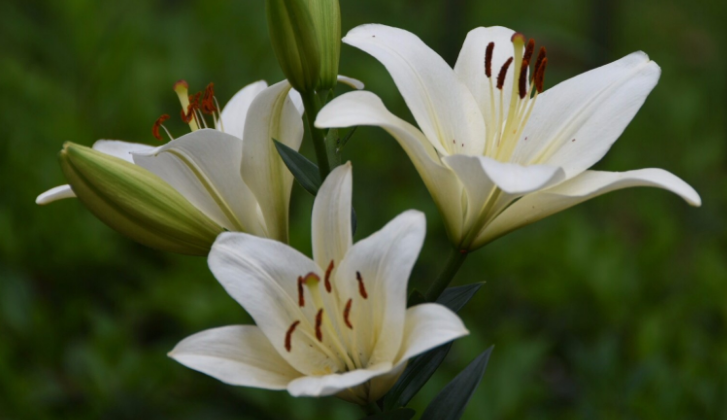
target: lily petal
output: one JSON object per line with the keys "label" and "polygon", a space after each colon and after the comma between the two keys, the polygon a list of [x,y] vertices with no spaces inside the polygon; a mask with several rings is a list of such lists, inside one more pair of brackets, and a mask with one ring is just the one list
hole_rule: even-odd
{"label": "lily petal", "polygon": [[[492,158],[481,156],[451,156],[444,159],[447,164],[460,175],[460,179],[469,186],[469,191],[476,190],[475,186],[478,181],[485,193],[491,182],[506,193],[514,195],[527,193],[547,187],[563,180],[565,174],[561,168],[548,165],[534,165],[524,166],[517,164],[505,162],[500,162]],[[473,163],[479,164],[480,174],[479,178],[469,179],[477,172],[473,171],[476,167]],[[466,169],[466,165],[475,166]]]}
{"label": "lily petal", "polygon": [[267,83],[263,80],[248,85],[244,87],[233,96],[220,113],[221,125],[218,121],[217,129],[221,130],[242,140],[247,115],[250,105],[257,95],[267,88]]}
{"label": "lily petal", "polygon": [[612,63],[570,79],[539,95],[535,107],[522,135],[530,140],[519,142],[512,160],[523,164],[543,163],[564,168],[567,178],[571,178],[589,168],[603,157],[626,128],[658,81],[661,71],[658,65],[642,52],[636,52]]}
{"label": "lily petal", "polygon": [[299,378],[292,381],[288,386],[288,390],[291,395],[296,397],[303,396],[320,397],[333,395],[363,383],[376,376],[380,375],[392,369],[392,363],[379,363],[381,364],[364,369],[355,370],[340,374],[333,374],[322,376],[308,376]]}
{"label": "lily petal", "polygon": [[434,303],[426,303],[409,308],[406,313],[406,322],[401,350],[397,359],[397,364],[403,363],[411,358],[429,350],[469,334],[461,319],[453,312],[442,305]]}
{"label": "lily petal", "polygon": [[342,83],[347,85],[357,90],[361,90],[365,88],[365,87],[364,83],[357,79],[341,75],[338,75],[337,79],[339,83]]}
{"label": "lily petal", "polygon": [[44,205],[63,199],[77,197],[73,191],[70,186],[71,185],[66,184],[52,188],[49,190],[39,195],[36,199],[36,204],[40,205]]}
{"label": "lily petal", "polygon": [[[297,370],[307,375],[314,375],[338,370],[339,366],[335,366],[332,355],[325,352],[329,350],[315,339],[315,327],[310,322],[315,319],[316,310],[311,303],[300,308],[298,297],[297,278],[312,272],[323,279],[321,271],[315,263],[302,254],[290,247],[277,241],[265,239],[242,233],[222,233],[217,239],[209,255],[208,264],[214,275],[227,291],[251,316],[275,349],[287,362]],[[295,321],[300,321],[293,333],[289,334],[289,330]],[[290,351],[286,347],[286,338],[290,335]]]}
{"label": "lily petal", "polygon": [[251,105],[245,125],[241,171],[243,179],[255,195],[262,211],[269,237],[284,242],[288,242],[288,224],[289,204],[293,177],[281,159],[273,142],[274,139],[297,151],[303,139],[303,126],[301,117],[289,96],[290,86],[287,81],[282,81],[266,89],[257,96]]}
{"label": "lily petal", "polygon": [[156,174],[187,198],[196,207],[221,226],[230,231],[243,231],[266,237],[264,226],[257,216],[257,203],[253,194],[243,181],[240,172],[242,152],[242,140],[232,135],[210,129],[201,129],[174,140],[161,147],[145,152],[137,152],[133,154],[135,163]]}
{"label": "lily petal", "polygon": [[482,116],[475,100],[467,88],[458,80],[453,71],[445,61],[412,33],[396,28],[374,24],[368,24],[352,29],[342,41],[372,55],[387,68],[422,131],[436,149],[445,155],[457,153],[480,154],[484,151],[485,128]]}
{"label": "lily petal", "polygon": [[185,366],[206,374],[231,385],[244,386],[273,390],[285,390],[290,382],[302,375],[289,365],[278,353],[258,327],[247,325],[245,326],[229,326],[206,330],[188,337],[182,341],[170,352],[169,356]]}
{"label": "lily petal", "polygon": [[347,93],[336,98],[319,112],[315,126],[327,128],[342,128],[358,126],[380,126],[396,139],[412,161],[444,217],[448,233],[453,241],[458,240],[462,232],[461,187],[454,173],[448,168],[442,165],[435,149],[418,129],[388,111],[379,97],[370,92],[362,91]]}
{"label": "lily petal", "polygon": [[325,270],[332,261],[337,266],[352,245],[351,207],[352,185],[352,172],[350,162],[335,168],[325,180],[319,191],[314,203],[312,213],[312,237],[314,261]]}
{"label": "lily petal", "polygon": [[597,196],[616,190],[632,187],[654,187],[668,190],[680,196],[692,206],[701,206],[701,199],[696,191],[684,181],[672,174],[662,169],[642,169],[624,172],[613,172],[587,171],[572,179],[549,189],[525,196],[508,208],[489,225],[483,231],[476,240],[476,246],[480,246],[516,229],[534,222]]}
{"label": "lily petal", "polygon": [[364,357],[369,356],[364,364],[368,366],[394,360],[400,348],[405,321],[406,305],[406,289],[409,276],[423,243],[426,229],[425,217],[421,212],[410,210],[399,215],[379,231],[353,245],[336,273],[336,288],[343,301],[352,298],[352,331]]}
{"label": "lily petal", "polygon": [[134,164],[132,154],[136,152],[142,153],[150,151],[154,149],[154,147],[149,145],[115,140],[97,140],[92,147],[92,148],[101,152],[127,161]]}

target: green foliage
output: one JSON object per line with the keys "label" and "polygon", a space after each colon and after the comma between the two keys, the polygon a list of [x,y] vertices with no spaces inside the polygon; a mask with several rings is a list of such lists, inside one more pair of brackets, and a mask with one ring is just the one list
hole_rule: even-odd
{"label": "green foliage", "polygon": [[[412,30],[453,64],[467,31],[482,24],[514,27],[549,48],[548,86],[641,48],[662,67],[662,80],[635,119],[597,168],[608,171],[661,166],[682,177],[700,192],[706,205],[695,210],[664,191],[637,189],[610,193],[509,235],[470,255],[455,280],[457,286],[487,280],[487,284],[460,313],[472,335],[457,342],[430,381],[408,405],[418,412],[472,359],[493,342],[498,352],[462,419],[478,419],[717,419],[727,415],[727,161],[727,88],[724,30],[725,2],[552,0],[505,2],[342,0],[343,34],[358,24],[377,22]],[[136,244],[107,228],[73,199],[38,208],[33,202],[38,193],[65,182],[56,155],[65,140],[90,146],[97,139],[108,138],[156,144],[149,129],[159,115],[180,113],[172,84],[183,77],[195,92],[213,80],[222,106],[243,85],[264,78],[270,83],[283,79],[270,47],[263,2],[222,0],[184,1],[0,1],[0,90],[3,94],[0,124],[4,129],[0,158],[0,419],[118,419],[135,418],[297,420],[361,418],[361,409],[339,400],[293,399],[285,393],[231,387],[177,364],[165,356],[180,339],[205,328],[252,322],[211,276],[205,260],[156,252]],[[344,149],[343,159],[354,163],[354,205],[359,213],[357,240],[368,236],[405,209],[415,208],[427,213],[427,241],[411,278],[413,288],[427,291],[449,248],[436,208],[404,152],[384,130],[362,126]],[[370,56],[343,45],[341,73],[362,80],[396,114],[413,122],[387,71]],[[309,254],[311,195],[295,186],[291,211],[291,241],[295,247]],[[167,126],[176,138],[189,130],[175,117]],[[311,141],[305,140],[301,153],[314,157]]]}

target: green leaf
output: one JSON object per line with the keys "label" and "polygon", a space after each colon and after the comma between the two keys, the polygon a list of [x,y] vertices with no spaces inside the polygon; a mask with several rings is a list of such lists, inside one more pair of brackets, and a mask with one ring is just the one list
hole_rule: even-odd
{"label": "green leaf", "polygon": [[409,295],[407,302],[407,307],[412,307],[427,302],[426,298],[424,294],[418,290],[414,289]]}
{"label": "green leaf", "polygon": [[362,419],[363,420],[410,420],[416,414],[415,410],[408,408],[401,408],[395,410],[369,416]]}
{"label": "green leaf", "polygon": [[409,402],[420,390],[431,377],[445,359],[452,345],[451,342],[431,350],[413,359],[409,364],[397,382],[387,394],[384,398],[384,406],[390,408],[402,406],[406,406]]}
{"label": "green leaf", "polygon": [[315,196],[317,193],[322,183],[317,165],[309,160],[298,152],[291,148],[273,139],[276,148],[283,161],[299,184],[308,192]]}
{"label": "green leaf", "polygon": [[469,401],[480,383],[485,371],[492,351],[495,346],[491,346],[474,360],[448,384],[445,386],[429,405],[423,414],[420,420],[459,420],[462,416]]}
{"label": "green leaf", "polygon": [[468,284],[470,285],[447,288],[439,297],[436,302],[450,309],[455,312],[459,312],[471,299],[481,287],[483,283]]}

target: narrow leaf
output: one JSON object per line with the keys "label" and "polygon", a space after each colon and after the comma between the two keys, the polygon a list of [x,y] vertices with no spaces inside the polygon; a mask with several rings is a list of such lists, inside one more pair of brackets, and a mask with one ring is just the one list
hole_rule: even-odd
{"label": "narrow leaf", "polygon": [[384,413],[377,414],[363,418],[362,420],[410,420],[416,414],[415,410],[408,408],[401,408],[395,410]]}
{"label": "narrow leaf", "polygon": [[462,416],[467,405],[481,381],[487,366],[492,351],[494,347],[493,345],[475,359],[447,385],[440,392],[429,405],[423,414],[420,420],[459,420]]}
{"label": "narrow leaf", "polygon": [[274,139],[276,148],[283,161],[299,184],[308,192],[315,196],[317,193],[322,183],[317,165],[309,160],[298,152]]}
{"label": "narrow leaf", "polygon": [[431,350],[417,357],[411,361],[395,385],[386,395],[384,399],[384,407],[389,408],[402,406],[406,406],[409,402],[421,389],[439,367],[446,357],[452,345],[451,342]]}
{"label": "narrow leaf", "polygon": [[455,312],[459,312],[472,298],[481,287],[483,283],[468,284],[470,285],[447,288],[439,297],[436,302],[450,309]]}

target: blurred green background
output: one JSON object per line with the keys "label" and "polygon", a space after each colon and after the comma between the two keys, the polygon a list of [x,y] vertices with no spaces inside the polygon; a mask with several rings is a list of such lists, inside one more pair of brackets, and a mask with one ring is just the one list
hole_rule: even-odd
{"label": "blurred green background", "polygon": [[[692,209],[674,195],[659,190],[631,189],[601,197],[511,234],[470,256],[454,283],[488,282],[462,314],[473,335],[456,343],[443,367],[412,404],[420,408],[481,350],[496,344],[488,371],[464,418],[468,419],[727,419],[727,109],[726,7],[725,1],[647,0],[548,0],[512,2],[449,0],[341,0],[344,32],[360,23],[379,22],[412,30],[452,64],[469,28],[502,24],[525,33],[549,48],[549,85],[642,48],[664,69],[661,81],[631,125],[597,168],[611,171],[660,166],[682,177],[700,192],[705,205]],[[172,83],[185,77],[197,91],[213,80],[222,103],[244,85],[261,78],[274,83],[282,78],[268,42],[263,0],[219,0],[191,1],[3,0],[0,4],[0,124],[4,130],[0,146],[0,419],[116,419],[139,418],[212,419],[355,419],[360,409],[335,399],[292,399],[288,394],[230,387],[175,363],[165,355],[182,338],[206,328],[250,321],[208,272],[205,260],[155,252],[130,242],[100,223],[74,199],[41,208],[33,203],[37,194],[64,181],[55,156],[66,140],[88,145],[101,138],[154,143],[150,129],[158,115],[179,113]],[[448,247],[439,216],[415,170],[395,141],[379,128],[359,129],[344,153],[355,167],[354,204],[359,215],[359,240],[407,208],[422,209],[428,216],[428,237],[411,283],[426,285],[442,267]],[[342,73],[363,80],[396,114],[412,119],[390,77],[379,63],[360,51],[343,46]],[[297,185],[293,192],[292,235],[295,247],[309,253],[311,198]],[[178,135],[186,130],[178,119],[168,126]],[[310,143],[302,151],[312,157]]]}

